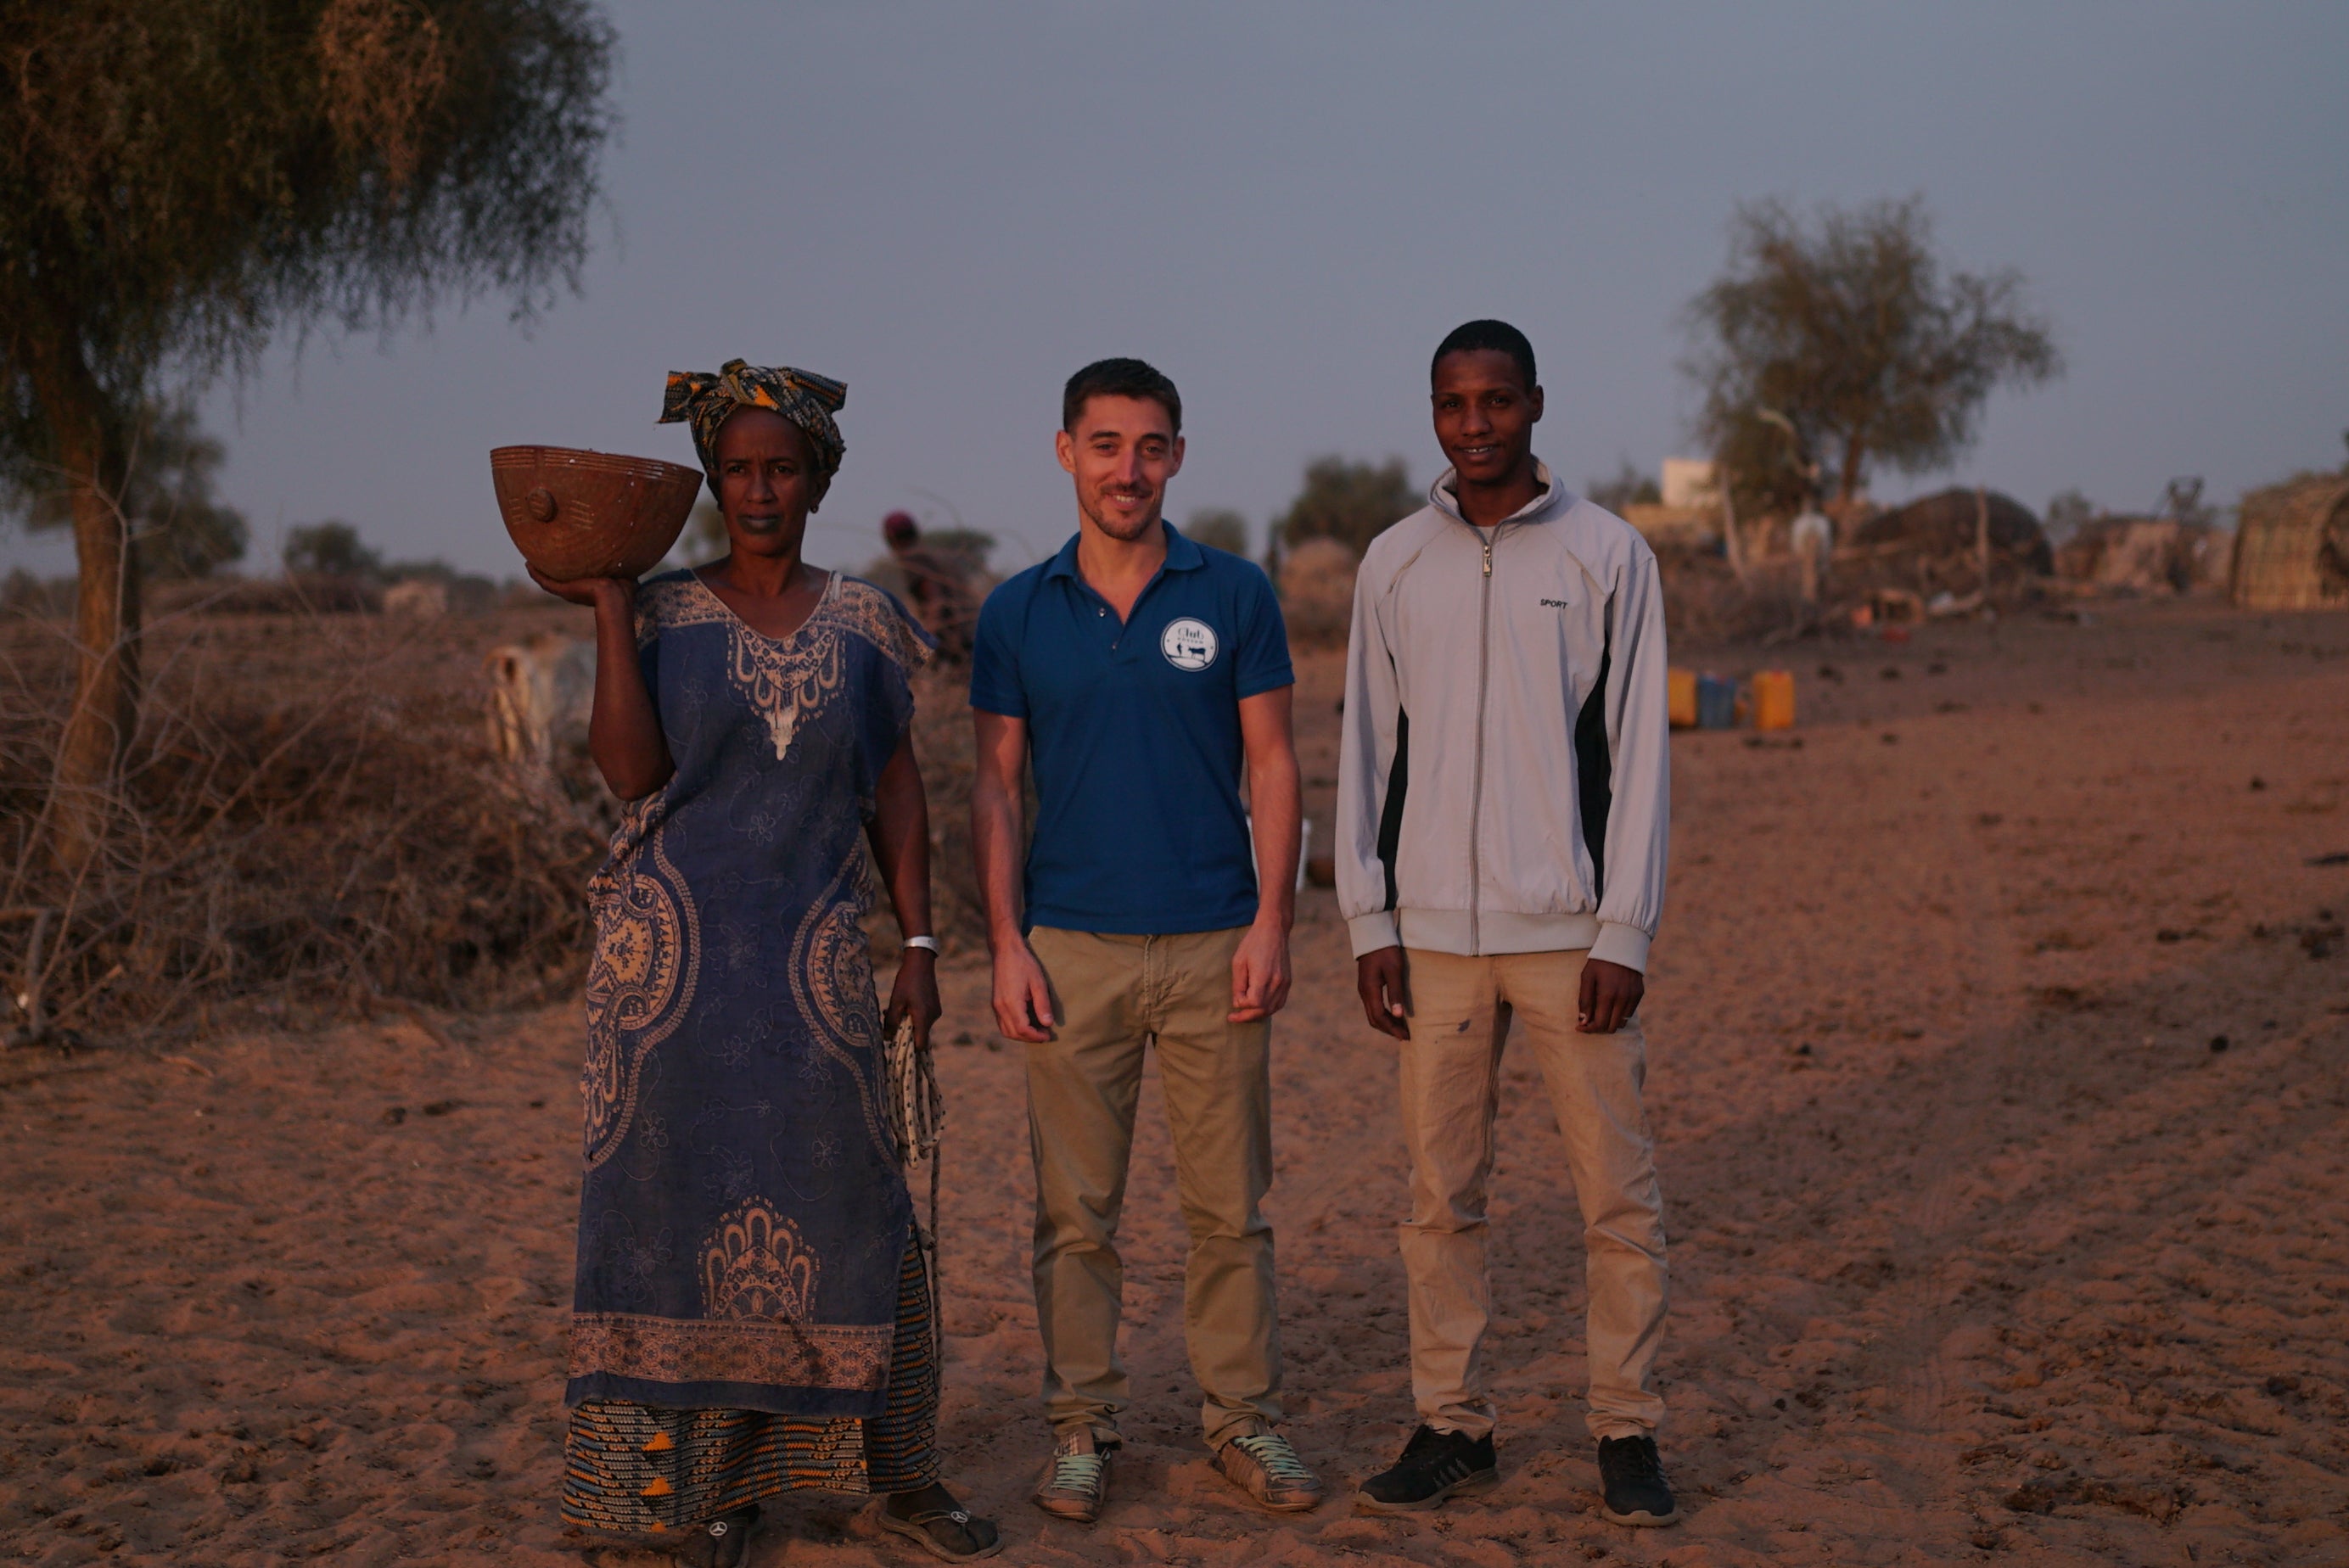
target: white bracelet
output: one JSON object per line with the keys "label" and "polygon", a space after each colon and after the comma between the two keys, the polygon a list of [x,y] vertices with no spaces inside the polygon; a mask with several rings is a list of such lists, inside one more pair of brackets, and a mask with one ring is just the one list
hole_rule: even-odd
{"label": "white bracelet", "polygon": [[908,949],[920,948],[937,955],[940,951],[939,944],[933,935],[916,935],[904,938],[901,944],[902,947]]}

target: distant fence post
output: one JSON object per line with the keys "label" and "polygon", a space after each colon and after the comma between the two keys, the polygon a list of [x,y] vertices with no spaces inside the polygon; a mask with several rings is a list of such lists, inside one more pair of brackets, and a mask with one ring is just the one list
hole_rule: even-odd
{"label": "distant fence post", "polygon": [[1980,595],[1986,605],[1990,597],[1992,583],[1989,515],[1986,487],[1977,486],[1977,511],[1976,549],[1980,579]]}
{"label": "distant fence post", "polygon": [[12,1044],[38,1044],[47,1034],[48,1024],[43,1003],[44,975],[44,948],[55,911],[45,906],[0,910],[0,920],[28,920],[32,921],[22,986],[11,998],[24,1021]]}
{"label": "distant fence post", "polygon": [[1717,470],[1724,522],[1724,545],[1727,560],[1734,576],[1741,585],[1746,584],[1747,574],[1733,497],[1732,474],[1723,465]]}

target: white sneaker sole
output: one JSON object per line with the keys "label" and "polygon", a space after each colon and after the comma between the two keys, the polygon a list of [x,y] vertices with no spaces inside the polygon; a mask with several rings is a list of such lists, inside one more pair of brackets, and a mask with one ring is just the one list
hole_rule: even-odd
{"label": "white sneaker sole", "polygon": [[1031,1495],[1031,1502],[1049,1516],[1070,1522],[1090,1524],[1098,1521],[1103,1503],[1098,1501],[1089,1504],[1081,1501],[1040,1492]]}

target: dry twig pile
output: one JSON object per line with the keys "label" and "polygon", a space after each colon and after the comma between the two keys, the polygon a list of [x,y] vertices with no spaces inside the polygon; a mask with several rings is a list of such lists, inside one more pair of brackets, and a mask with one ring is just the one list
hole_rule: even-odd
{"label": "dry twig pile", "polygon": [[400,999],[451,1006],[516,1003],[574,977],[587,941],[585,882],[602,850],[597,832],[554,784],[523,780],[489,757],[481,725],[481,647],[492,634],[387,623],[374,616],[191,617],[158,625],[147,634],[150,686],[122,774],[102,802],[108,828],[95,857],[77,868],[60,862],[54,840],[56,752],[73,675],[63,627],[27,619],[0,625],[0,949],[18,1037],[70,1037],[67,1030],[156,1038],[199,1029],[222,1009],[278,1014],[361,1009]]}

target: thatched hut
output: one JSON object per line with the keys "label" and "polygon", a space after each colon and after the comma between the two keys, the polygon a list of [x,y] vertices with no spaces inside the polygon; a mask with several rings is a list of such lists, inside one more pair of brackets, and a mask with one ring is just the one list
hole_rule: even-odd
{"label": "thatched hut", "polygon": [[[1898,588],[1930,598],[1937,594],[2012,596],[2053,570],[2052,552],[2036,516],[2018,500],[1999,492],[1953,488],[1867,519],[1851,531],[1848,542],[1836,551],[1833,575],[1839,591]],[[1980,546],[1986,514],[1991,583],[1984,584]]]}
{"label": "thatched hut", "polygon": [[1973,489],[1953,488],[1873,516],[1852,531],[1851,543],[1859,549],[1907,545],[1926,555],[1968,561],[1974,557],[1982,511],[1986,510],[1989,541],[1996,563],[2043,574],[2053,571],[2052,554],[2037,518],[2026,506],[2002,492],[1991,491],[1980,499]]}
{"label": "thatched hut", "polygon": [[2230,536],[2207,524],[2173,519],[2106,515],[2087,521],[2054,552],[2057,576],[2106,590],[2189,593],[2199,585],[2222,583],[2232,546]]}
{"label": "thatched hut", "polygon": [[2231,575],[2231,599],[2240,607],[2261,610],[2289,610],[2349,606],[2349,471],[2326,474],[2304,474],[2290,481],[2247,493],[2240,502]]}

